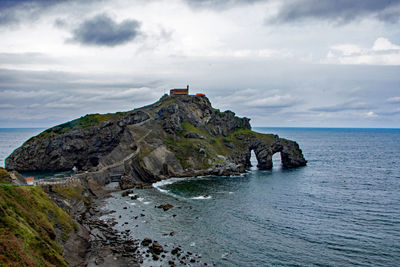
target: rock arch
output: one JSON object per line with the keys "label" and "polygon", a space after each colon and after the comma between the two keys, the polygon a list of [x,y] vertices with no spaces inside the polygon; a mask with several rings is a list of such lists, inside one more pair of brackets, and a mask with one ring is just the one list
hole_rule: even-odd
{"label": "rock arch", "polygon": [[[307,162],[304,158],[301,150],[296,142],[281,138],[275,136],[274,142],[268,142],[255,138],[252,140],[250,142],[248,155],[251,155],[251,151],[254,151],[258,162],[257,167],[261,170],[268,170],[273,168],[272,158],[274,154],[280,152],[281,156],[281,160],[283,168],[293,168],[303,166],[305,166]],[[246,161],[250,163],[250,160]]]}

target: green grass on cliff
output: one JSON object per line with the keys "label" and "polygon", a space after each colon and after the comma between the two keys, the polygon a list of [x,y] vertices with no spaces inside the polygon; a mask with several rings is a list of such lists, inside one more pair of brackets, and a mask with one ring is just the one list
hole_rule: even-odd
{"label": "green grass on cliff", "polygon": [[[181,126],[183,130],[177,133],[176,137],[169,136],[164,139],[165,142],[171,151],[173,151],[175,155],[180,162],[183,168],[204,169],[211,167],[214,163],[221,163],[222,159],[217,156],[222,155],[228,157],[236,151],[240,151],[244,152],[249,148],[241,140],[237,139],[237,136],[242,135],[248,137],[255,137],[266,143],[272,143],[274,140],[274,135],[270,134],[263,134],[255,132],[249,129],[238,129],[226,137],[221,135],[215,136],[210,135],[206,128],[201,127],[197,127],[185,121]],[[191,132],[204,137],[204,139],[185,138],[184,135]]]}
{"label": "green grass on cliff", "polygon": [[46,130],[39,135],[39,137],[52,137],[66,133],[67,133],[73,130],[82,129],[87,129],[93,126],[99,125],[104,122],[118,119],[126,115],[126,112],[116,112],[118,113],[97,114],[99,113],[93,114],[88,114],[79,118],[54,127]]}
{"label": "green grass on cliff", "polygon": [[84,186],[82,185],[78,185],[76,186],[67,187],[61,186],[54,186],[53,189],[56,192],[65,199],[73,201],[82,201],[86,204],[90,204],[90,199],[84,196]]}
{"label": "green grass on cliff", "polygon": [[53,202],[44,192],[41,187],[27,186],[20,186],[6,185],[2,184],[0,187],[0,266],[67,266],[67,262],[62,258],[62,248],[57,244],[56,240],[62,242],[66,240],[70,232],[76,227],[74,222],[70,216]]}
{"label": "green grass on cliff", "polygon": [[10,175],[5,169],[0,167],[0,184],[8,184],[9,182]]}

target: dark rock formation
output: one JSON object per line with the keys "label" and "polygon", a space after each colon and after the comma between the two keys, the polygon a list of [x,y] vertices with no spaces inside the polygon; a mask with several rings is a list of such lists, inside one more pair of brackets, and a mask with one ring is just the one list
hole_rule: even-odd
{"label": "dark rock formation", "polygon": [[186,138],[190,138],[199,139],[200,137],[197,133],[191,132],[188,133],[183,136]]}
{"label": "dark rock formation", "polygon": [[156,207],[162,209],[165,211],[166,211],[174,207],[172,204],[163,204]]}
{"label": "dark rock formation", "polygon": [[141,243],[142,246],[149,246],[152,242],[153,241],[149,238],[144,238]]}
{"label": "dark rock formation", "polygon": [[149,115],[141,111],[135,111],[126,114],[122,119],[113,121],[107,121],[98,125],[85,128],[81,127],[70,128],[70,123],[63,124],[49,129],[30,139],[22,146],[12,153],[6,160],[7,169],[13,170],[17,170],[21,172],[28,171],[64,171],[71,170],[75,165],[78,169],[85,170],[91,170],[98,166],[100,159],[111,152],[120,142],[126,126],[142,122],[149,119]]}
{"label": "dark rock formation", "polygon": [[120,176],[120,188],[143,187],[147,184],[171,177],[210,175],[230,175],[244,172],[250,165],[251,150],[255,152],[260,169],[272,169],[272,154],[280,152],[283,167],[292,168],[307,165],[302,153],[296,142],[280,138],[276,135],[257,133],[251,130],[249,119],[236,117],[232,111],[221,112],[213,107],[205,96],[184,96],[164,96],[154,104],[128,112],[111,114],[92,114],[49,129],[30,139],[12,153],[6,160],[7,170],[30,171],[65,171],[77,167],[79,175],[103,183],[108,183],[111,175]]}

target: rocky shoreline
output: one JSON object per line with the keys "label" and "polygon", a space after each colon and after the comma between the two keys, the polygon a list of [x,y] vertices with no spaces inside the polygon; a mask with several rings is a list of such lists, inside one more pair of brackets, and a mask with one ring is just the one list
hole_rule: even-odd
{"label": "rocky shoreline", "polygon": [[[48,192],[49,196],[61,207],[68,211],[78,224],[78,231],[72,233],[67,241],[63,246],[64,252],[64,256],[71,266],[86,266],[91,267],[100,266],[121,266],[193,266],[195,265],[210,266],[214,265],[205,262],[201,262],[201,256],[190,251],[186,251],[180,246],[169,247],[169,244],[163,244],[148,237],[141,239],[134,236],[133,229],[138,226],[141,222],[138,218],[147,216],[145,210],[135,210],[138,214],[133,221],[123,221],[115,215],[115,210],[106,210],[106,203],[114,196],[110,193],[121,194],[122,198],[133,200],[138,200],[138,194],[133,194],[132,190],[114,190],[102,189],[100,194],[98,188],[96,196],[92,197],[90,204],[85,205],[82,203],[72,203],[62,198],[59,194],[52,192]],[[166,211],[174,207],[170,204],[166,203],[153,207]],[[119,225],[129,225],[132,229],[119,230],[115,227]],[[172,232],[168,234],[172,237],[176,233]],[[126,205],[122,209],[127,210]]]}

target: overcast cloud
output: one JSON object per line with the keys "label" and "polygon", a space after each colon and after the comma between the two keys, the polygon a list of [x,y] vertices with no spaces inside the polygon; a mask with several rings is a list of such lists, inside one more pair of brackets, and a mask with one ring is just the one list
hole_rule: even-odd
{"label": "overcast cloud", "polygon": [[36,0],[0,1],[0,127],[49,127],[89,113],[103,113],[127,110],[154,102],[171,88],[189,85],[192,93],[205,92],[216,108],[223,110],[229,109],[241,116],[250,117],[253,126],[380,127],[399,127],[400,115],[400,29],[399,25],[400,1],[357,0],[347,1],[288,0],[284,1],[270,0],[152,0],[114,0],[92,1],[62,0],[56,1]]}
{"label": "overcast cloud", "polygon": [[123,20],[122,22],[118,23],[114,21],[106,14],[100,14],[81,23],[73,32],[73,40],[85,45],[114,46],[122,44],[132,40],[136,38],[140,34],[139,30],[140,24],[138,21],[131,19]]}
{"label": "overcast cloud", "polygon": [[339,24],[348,23],[352,21],[367,17],[374,18],[385,22],[394,23],[398,22],[400,17],[400,1],[396,0],[385,0],[381,1],[371,0],[337,0],[333,1],[329,0],[289,0],[284,1],[277,15],[270,21],[275,21],[279,23],[295,22],[306,19],[323,20],[328,20],[333,21]]}

